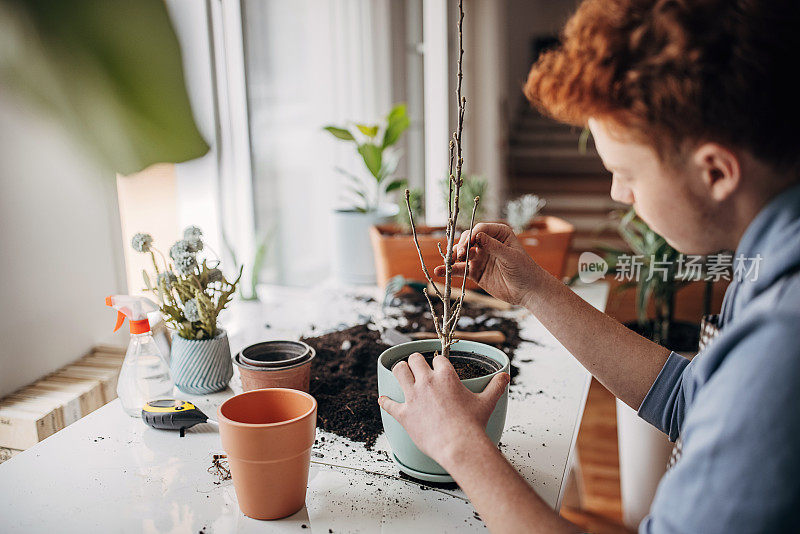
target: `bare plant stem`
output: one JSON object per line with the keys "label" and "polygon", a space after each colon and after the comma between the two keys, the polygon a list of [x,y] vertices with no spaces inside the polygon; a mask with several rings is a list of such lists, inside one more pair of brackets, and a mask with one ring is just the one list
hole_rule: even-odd
{"label": "bare plant stem", "polygon": [[459,0],[459,16],[457,25],[459,50],[457,64],[457,81],[456,94],[458,110],[457,126],[449,145],[448,208],[448,218],[446,228],[446,248],[443,254],[439,243],[437,246],[444,261],[445,273],[444,292],[440,291],[433,281],[425,264],[419,244],[416,229],[410,204],[410,192],[406,190],[406,202],[415,245],[419,256],[423,272],[439,298],[443,305],[442,318],[438,316],[426,289],[424,292],[430,308],[435,329],[441,343],[441,352],[445,357],[449,356],[451,345],[456,342],[453,338],[464,299],[466,281],[469,270],[469,253],[475,216],[480,198],[475,196],[468,236],[466,259],[467,265],[465,270],[461,293],[455,305],[451,306],[452,282],[452,270],[455,260],[453,252],[457,239],[457,223],[459,212],[459,198],[463,181],[462,170],[463,166],[462,143],[463,128],[466,106],[466,100],[462,95],[463,67],[463,23],[464,17],[463,0]]}

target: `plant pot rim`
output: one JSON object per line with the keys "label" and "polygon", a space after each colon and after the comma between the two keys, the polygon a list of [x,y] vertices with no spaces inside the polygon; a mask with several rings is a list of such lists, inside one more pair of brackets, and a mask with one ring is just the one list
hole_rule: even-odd
{"label": "plant pot rim", "polygon": [[[218,408],[217,413],[219,422],[224,422],[233,426],[245,428],[267,428],[285,426],[302,420],[309,417],[317,411],[317,401],[313,396],[306,392],[300,390],[288,388],[263,388],[241,393],[228,399]],[[230,402],[243,396],[257,395],[265,391],[278,391],[303,396],[311,401],[311,408],[302,414],[298,416],[288,420],[271,423],[247,423],[235,421],[227,417],[223,413],[223,408]]]}
{"label": "plant pot rim", "polygon": [[[536,217],[526,229],[518,235],[529,234],[537,234],[543,231],[553,234],[566,234],[575,232],[575,226],[561,218],[550,215],[542,215]],[[380,237],[388,238],[395,237],[410,237],[413,235],[411,231],[406,232],[399,224],[395,223],[375,224],[371,229],[377,232]],[[447,230],[445,226],[438,226],[418,225],[416,228],[418,236],[424,236],[430,233]],[[499,219],[480,222],[508,224],[507,220]]]}
{"label": "plant pot rim", "polygon": [[338,214],[359,215],[368,216],[371,215],[377,215],[389,217],[396,215],[400,211],[398,207],[392,204],[385,204],[366,211],[361,211],[354,208],[334,208],[333,212]]}
{"label": "plant pot rim", "polygon": [[[285,340],[270,340],[249,345],[241,350],[238,355],[238,360],[244,365],[261,368],[282,369],[290,368],[307,360],[313,358],[313,354],[309,357],[311,353],[315,353],[314,349],[309,345],[301,341]],[[287,345],[293,345],[303,349],[303,352],[291,358],[274,361],[265,361],[261,363],[250,363],[259,361],[244,355],[245,351],[254,350],[263,346],[278,345],[282,344]]]}
{"label": "plant pot rim", "polygon": [[297,368],[310,363],[315,357],[316,353],[314,348],[309,346],[310,350],[306,355],[306,357],[290,365],[284,366],[274,366],[270,367],[262,366],[254,366],[240,360],[241,352],[234,355],[232,359],[234,364],[240,368],[248,371],[271,372],[279,372]]}
{"label": "plant pot rim", "polygon": [[214,337],[205,339],[188,339],[181,336],[175,331],[172,331],[172,335],[173,339],[176,337],[184,341],[189,342],[205,342],[217,340],[227,336],[227,331],[223,328],[218,328],[217,333]]}
{"label": "plant pot rim", "polygon": [[[485,349],[499,358],[501,364],[499,369],[487,374],[477,377],[462,379],[459,380],[465,384],[471,384],[493,378],[497,374],[510,371],[510,359],[503,351],[491,345],[479,342],[471,341],[459,340],[450,347],[454,350],[464,352],[470,352],[470,347]],[[439,339],[432,339],[430,340],[415,340],[390,347],[383,352],[378,358],[378,363],[382,368],[391,373],[391,369],[384,360],[385,355],[393,351],[407,352],[399,358],[408,356],[415,352],[427,352],[441,346]],[[400,350],[401,346],[408,350]],[[417,347],[425,347],[422,351]],[[489,358],[489,354],[481,354]]]}

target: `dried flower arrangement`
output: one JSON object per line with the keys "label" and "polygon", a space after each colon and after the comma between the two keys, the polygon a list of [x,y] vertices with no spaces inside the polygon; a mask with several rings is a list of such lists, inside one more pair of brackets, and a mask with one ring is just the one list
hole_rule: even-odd
{"label": "dried flower arrangement", "polygon": [[[209,266],[207,259],[198,260],[198,255],[205,248],[202,238],[202,232],[197,226],[191,226],[185,229],[183,238],[172,245],[169,252],[172,262],[167,261],[165,256],[153,246],[153,239],[150,234],[140,233],[134,235],[131,242],[132,248],[138,252],[150,254],[155,271],[155,284],[145,269],[143,274],[146,290],[157,295],[161,311],[167,323],[177,334],[186,339],[212,339],[218,334],[217,317],[230,301],[242,274],[241,266],[236,280],[229,282],[219,268],[219,259],[213,266]],[[161,257],[163,269],[159,268],[156,253]]]}
{"label": "dried flower arrangement", "polygon": [[461,205],[460,195],[464,180],[462,173],[463,161],[462,148],[462,138],[466,104],[466,100],[462,95],[463,67],[463,21],[464,17],[463,0],[459,0],[458,39],[459,50],[457,62],[457,82],[456,93],[458,109],[457,126],[449,145],[449,176],[447,180],[447,190],[448,218],[446,228],[446,245],[444,253],[438,246],[445,268],[445,284],[442,292],[435,284],[424,262],[418,239],[412,211],[410,190],[406,189],[405,196],[410,225],[424,275],[438,298],[442,301],[443,309],[441,317],[437,314],[427,289],[424,293],[430,308],[436,333],[441,343],[441,354],[448,358],[450,351],[450,347],[457,341],[454,336],[464,298],[466,281],[469,271],[469,253],[475,216],[480,200],[479,196],[474,197],[470,222],[465,261],[467,267],[462,282],[461,293],[453,306],[451,302],[452,268],[455,261],[453,252],[457,241],[457,224]]}

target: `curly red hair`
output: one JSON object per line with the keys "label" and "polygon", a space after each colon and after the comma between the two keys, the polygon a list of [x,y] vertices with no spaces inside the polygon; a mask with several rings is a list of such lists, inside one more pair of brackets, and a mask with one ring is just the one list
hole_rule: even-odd
{"label": "curly red hair", "polygon": [[800,159],[800,108],[796,95],[797,56],[800,51],[800,2],[795,0],[585,0],[566,25],[560,46],[543,54],[533,66],[524,89],[527,98],[543,112],[563,122],[584,126],[590,116],[621,127],[655,148],[662,158],[676,154],[688,143],[711,141],[749,150],[753,155],[779,168],[796,167]]}

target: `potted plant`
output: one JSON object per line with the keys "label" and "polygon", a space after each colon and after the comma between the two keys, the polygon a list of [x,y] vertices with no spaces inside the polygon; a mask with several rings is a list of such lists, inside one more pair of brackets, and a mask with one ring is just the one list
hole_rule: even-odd
{"label": "potted plant", "polygon": [[[635,288],[637,321],[625,325],[671,350],[691,357],[698,351],[700,325],[677,321],[674,317],[675,297],[678,291],[693,281],[702,278],[706,267],[703,263],[687,269],[687,257],[670,246],[665,239],[656,233],[631,210],[619,216],[618,232],[629,247],[630,251],[604,246],[597,247],[602,251],[610,272],[616,272],[617,278],[628,279],[616,289]],[[662,432],[637,416],[636,411],[617,399],[616,404],[622,504],[624,522],[631,527],[638,525],[648,512],[659,482],[665,472],[673,445]],[[710,294],[712,282],[706,281],[706,294]],[[707,315],[710,299],[706,297],[705,303]],[[654,310],[653,317],[647,316],[650,307]]]}
{"label": "potted plant", "polygon": [[[536,195],[525,195],[506,204],[507,222],[513,228],[525,250],[546,270],[555,276],[562,277],[575,231],[574,226],[562,219],[551,216],[537,216],[545,202]],[[375,265],[379,285],[385,285],[388,280],[398,275],[414,280],[423,279],[407,213],[404,206],[397,216],[394,224],[375,225],[370,231],[375,257]],[[430,263],[440,258],[439,249],[447,228],[416,225],[417,236],[423,260]],[[466,228],[469,206],[464,202],[477,196],[484,198],[487,187],[487,181],[479,176],[464,176],[459,219],[456,226],[461,232]],[[409,199],[414,212],[422,208],[421,190],[411,190]],[[474,289],[479,286],[469,279],[466,284],[466,289]],[[480,206],[475,216],[478,222],[484,218]]]}
{"label": "potted plant", "polygon": [[[393,223],[378,224],[369,229],[372,242],[378,284],[383,287],[393,277],[399,275],[411,280],[425,280],[420,265],[420,255],[427,264],[441,260],[440,250],[447,235],[446,226],[430,226],[415,223],[416,243],[412,233],[411,221],[405,199],[404,198]],[[459,233],[467,228],[472,200],[485,194],[487,183],[485,179],[479,176],[463,176],[459,210],[459,219],[455,227]],[[413,212],[420,212],[423,206],[423,194],[421,190],[408,190],[408,204]],[[443,183],[443,195],[447,205],[449,192],[448,183],[446,179]],[[483,207],[479,205],[476,211],[475,219],[479,221],[483,215]],[[465,289],[473,289],[478,286],[474,281],[467,280]]]}
{"label": "potted plant", "polygon": [[[406,190],[406,203],[412,234],[424,274],[441,304],[441,313],[437,312],[427,288],[423,292],[429,304],[438,339],[407,342],[387,349],[378,357],[378,393],[399,402],[404,400],[402,389],[392,373],[392,366],[416,352],[432,357],[438,352],[451,360],[463,384],[473,392],[481,392],[496,373],[509,371],[509,358],[500,350],[482,343],[459,341],[454,335],[463,303],[466,275],[462,280],[462,290],[458,299],[451,299],[452,283],[452,267],[455,262],[454,249],[460,236],[457,227],[461,205],[460,199],[464,182],[462,174],[462,136],[465,102],[461,95],[463,44],[462,40],[463,4],[459,1],[458,40],[460,50],[457,69],[458,126],[450,144],[450,171],[447,184],[448,194],[448,218],[444,237],[445,245],[438,260],[443,260],[445,268],[445,284],[441,290],[434,285],[422,255],[414,222],[410,199],[410,190]],[[384,430],[400,470],[413,477],[431,481],[453,481],[443,468],[418,449],[402,426],[381,408],[381,414]],[[497,445],[505,423],[508,391],[507,388],[487,422],[487,434]],[[472,209],[468,227],[469,236],[465,261],[469,266],[469,251],[476,212],[481,198],[475,196],[472,200]]]}
{"label": "potted plant", "polygon": [[[177,387],[186,393],[198,395],[211,393],[226,388],[233,373],[230,348],[226,331],[218,327],[217,320],[220,313],[231,299],[243,272],[240,267],[237,279],[230,283],[218,267],[218,263],[210,267],[207,260],[197,258],[204,247],[201,229],[191,225],[184,232],[184,238],[176,242],[169,251],[171,262],[153,246],[150,234],[137,233],[132,240],[132,246],[138,252],[150,254],[155,272],[155,278],[143,270],[146,290],[156,295],[165,320],[172,331],[172,340],[170,356],[170,372]],[[161,259],[163,267],[159,267],[156,252]]]}
{"label": "potted plant", "polygon": [[368,177],[356,176],[341,168],[335,169],[348,179],[349,207],[335,210],[334,215],[334,271],[338,279],[345,283],[362,284],[375,283],[375,272],[369,235],[369,227],[388,221],[396,212],[395,206],[387,203],[387,194],[406,187],[406,179],[394,177],[402,153],[395,147],[409,125],[405,104],[397,104],[390,111],[382,125],[355,124],[353,128],[328,125],[324,129],[339,140],[353,144],[368,173]]}

